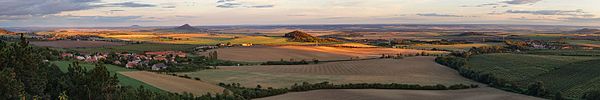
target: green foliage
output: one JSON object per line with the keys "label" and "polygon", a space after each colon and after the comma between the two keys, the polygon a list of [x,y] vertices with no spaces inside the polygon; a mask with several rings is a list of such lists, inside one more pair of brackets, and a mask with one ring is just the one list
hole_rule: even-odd
{"label": "green foliage", "polygon": [[[486,54],[473,56],[465,60],[459,57],[440,57],[436,58],[436,62],[458,70],[461,75],[479,82],[485,83],[491,86],[513,92],[526,94],[534,96],[550,98],[574,98],[579,97],[585,92],[593,90],[598,90],[600,85],[600,73],[596,73],[600,70],[600,58],[595,57],[573,56],[538,55],[524,54],[514,54],[501,53],[497,54]],[[463,65],[461,61],[468,61]]]}
{"label": "green foliage", "polygon": [[[118,86],[120,74],[110,73],[119,70],[123,70],[118,68],[110,68],[100,64],[97,64],[92,67],[88,66],[83,66],[76,62],[69,65],[65,72],[59,67],[43,61],[48,59],[42,56],[45,49],[34,49],[28,45],[27,41],[22,40],[20,43],[5,44],[4,42],[0,42],[1,49],[0,56],[1,65],[0,70],[0,99],[3,100],[25,99],[23,100],[36,99],[50,100],[53,99],[65,100],[69,99],[74,100],[109,100],[113,99],[122,100],[190,100],[194,99],[199,100],[241,100],[233,96],[217,94],[213,95],[209,94],[198,97],[196,97],[188,93],[184,94],[157,92],[146,89],[142,87],[134,89],[128,86]],[[91,67],[91,70],[86,69]]]}
{"label": "green foliage", "polygon": [[547,95],[547,91],[544,87],[542,82],[538,82],[534,83],[530,85],[529,86],[526,91],[525,94],[534,96],[543,97]]}
{"label": "green foliage", "polygon": [[18,99],[24,94],[22,94],[24,91],[23,83],[20,81],[16,79],[16,74],[11,70],[1,70],[0,73],[0,97],[1,97],[0,99]]}
{"label": "green foliage", "polygon": [[247,99],[251,99],[265,97],[282,94],[290,92],[298,92],[314,90],[323,89],[396,89],[419,90],[453,90],[473,88],[477,88],[479,85],[470,85],[458,84],[449,86],[439,85],[441,84],[428,86],[427,85],[407,84],[402,84],[392,83],[390,84],[372,83],[344,84],[332,84],[328,82],[324,82],[311,84],[307,82],[303,82],[302,84],[295,84],[289,88],[283,88],[275,89],[270,87],[265,89],[259,85],[255,88],[251,88],[241,87],[239,83],[235,83],[229,84],[219,83],[218,85],[232,91],[236,95],[238,95]]}
{"label": "green foliage", "polygon": [[[309,64],[309,62],[305,60],[297,61],[285,61],[281,60],[283,61],[268,61],[264,63],[261,64],[264,65],[304,65]],[[318,61],[317,62],[318,64]]]}
{"label": "green foliage", "polygon": [[596,90],[598,91],[594,91],[586,92],[582,97],[582,99],[587,100],[600,100],[600,91]]}

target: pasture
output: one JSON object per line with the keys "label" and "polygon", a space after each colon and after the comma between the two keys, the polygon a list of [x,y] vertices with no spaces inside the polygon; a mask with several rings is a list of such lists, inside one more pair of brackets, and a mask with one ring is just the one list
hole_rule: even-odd
{"label": "pasture", "polygon": [[64,40],[60,40],[58,41],[34,41],[30,42],[32,45],[44,47],[63,48],[82,48],[99,47],[120,46],[126,45],[127,44],[114,42],[100,41],[80,41]]}
{"label": "pasture", "polygon": [[544,100],[539,98],[518,94],[507,92],[500,90],[488,87],[479,88],[460,90],[445,90],[441,91],[437,90],[392,90],[370,89],[343,89],[321,90],[316,90],[304,92],[289,93],[281,95],[256,99],[259,100],[317,100],[321,99],[336,100],[396,100],[400,99],[413,100]]}
{"label": "pasture", "polygon": [[525,52],[528,54],[545,55],[552,55],[569,56],[600,56],[600,50],[536,50],[534,51],[529,51]]}
{"label": "pasture", "polygon": [[339,84],[348,83],[410,83],[427,85],[436,84],[478,84],[462,77],[454,70],[438,64],[433,61],[434,57],[411,57],[403,59],[384,59],[368,60],[354,61],[336,62],[308,65],[284,65],[262,66],[223,66],[218,69],[198,71],[199,72],[177,73],[181,75],[188,75],[192,77],[198,77],[205,81],[215,84],[222,82],[225,83],[239,83],[243,86],[250,87],[254,87],[258,85],[265,87],[289,87],[295,83],[308,82],[313,83],[326,81]]}
{"label": "pasture", "polygon": [[568,40],[567,43],[571,43],[570,44],[583,46],[590,47],[600,48],[600,41],[584,40]]}

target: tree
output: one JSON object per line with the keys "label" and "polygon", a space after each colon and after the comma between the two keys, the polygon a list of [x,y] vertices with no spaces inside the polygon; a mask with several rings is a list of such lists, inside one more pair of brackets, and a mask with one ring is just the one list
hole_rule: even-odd
{"label": "tree", "polygon": [[563,96],[562,92],[557,92],[554,96],[553,100],[566,100]]}
{"label": "tree", "polygon": [[589,100],[600,100],[600,91],[596,90],[598,91],[594,91],[586,92],[582,97],[582,99]]}
{"label": "tree", "polygon": [[537,96],[542,97],[546,95],[547,93],[546,89],[543,87],[543,83],[538,81],[539,82],[534,83],[530,85],[529,86],[526,92],[526,94],[534,96]]}
{"label": "tree", "polygon": [[9,100],[14,99],[12,100],[18,99],[23,96],[25,95],[23,94],[22,93],[24,92],[23,85],[20,81],[16,79],[16,75],[13,71],[9,70],[1,70],[0,73],[0,99],[5,100]]}

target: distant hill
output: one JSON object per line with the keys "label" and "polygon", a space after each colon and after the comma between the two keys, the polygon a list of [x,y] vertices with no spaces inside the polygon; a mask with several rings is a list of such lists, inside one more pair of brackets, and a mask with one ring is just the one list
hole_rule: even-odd
{"label": "distant hill", "polygon": [[142,26],[138,25],[133,25],[129,27],[133,28],[140,28]]}
{"label": "distant hill", "polygon": [[287,33],[283,36],[289,39],[290,41],[299,42],[339,42],[339,40],[333,39],[323,39],[316,37],[313,36],[307,33],[300,31],[292,31],[294,32]]}
{"label": "distant hill", "polygon": [[163,32],[171,32],[186,33],[201,32],[206,32],[206,30],[205,29],[201,29],[193,27],[192,26],[188,24],[184,24],[184,25],[178,27],[167,29],[158,29],[154,31]]}
{"label": "distant hill", "polygon": [[193,27],[188,24],[185,24],[181,26],[174,28],[177,30],[200,30],[198,29]]}
{"label": "distant hill", "polygon": [[13,32],[9,31],[5,29],[0,28],[0,34],[16,34]]}
{"label": "distant hill", "polygon": [[584,28],[582,29],[581,29],[569,32],[569,33],[582,34],[600,34],[600,29],[594,29],[588,28]]}
{"label": "distant hill", "polygon": [[463,33],[462,33],[454,35],[452,36],[485,36],[486,34],[478,32],[465,32]]}

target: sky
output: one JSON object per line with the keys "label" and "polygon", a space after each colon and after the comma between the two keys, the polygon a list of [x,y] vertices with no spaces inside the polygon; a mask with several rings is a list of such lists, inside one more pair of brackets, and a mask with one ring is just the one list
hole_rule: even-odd
{"label": "sky", "polygon": [[188,24],[195,26],[214,25],[278,25],[301,24],[517,24],[540,25],[566,25],[589,26],[600,26],[600,0],[0,0],[0,27],[116,27],[136,25],[147,26],[174,26]]}

